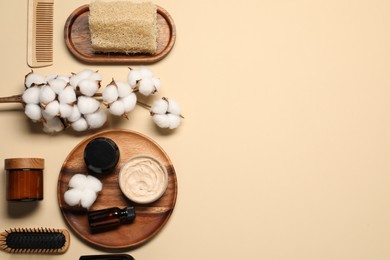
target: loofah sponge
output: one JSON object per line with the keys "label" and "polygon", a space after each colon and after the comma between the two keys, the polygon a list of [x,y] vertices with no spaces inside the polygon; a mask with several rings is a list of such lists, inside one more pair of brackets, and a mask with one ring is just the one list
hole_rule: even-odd
{"label": "loofah sponge", "polygon": [[112,52],[132,54],[133,53],[148,53],[152,54],[156,52],[157,48],[157,6],[150,1],[134,0],[96,0],[90,3],[89,8],[90,12],[89,17],[89,28],[91,33],[92,47],[96,52]]}

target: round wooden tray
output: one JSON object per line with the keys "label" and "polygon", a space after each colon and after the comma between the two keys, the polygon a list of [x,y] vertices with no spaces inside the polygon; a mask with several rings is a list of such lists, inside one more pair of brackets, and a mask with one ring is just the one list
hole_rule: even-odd
{"label": "round wooden tray", "polygon": [[116,63],[120,64],[135,63],[151,63],[159,61],[169,53],[173,47],[176,37],[176,30],[173,20],[167,11],[161,7],[157,5],[157,26],[158,30],[157,41],[157,52],[154,54],[128,54],[130,55],[114,53],[95,53],[91,45],[91,34],[90,34],[88,18],[89,14],[89,5],[83,5],[72,12],[65,23],[64,34],[65,42],[70,52],[78,59],[83,62],[96,64],[103,63]]}
{"label": "round wooden tray", "polygon": [[[128,249],[138,246],[152,238],[166,223],[169,219],[173,211],[175,205],[177,194],[177,180],[174,168],[169,158],[159,145],[149,138],[136,132],[125,130],[108,130],[91,136],[80,143],[72,150],[66,159],[61,169],[59,176],[57,189],[59,205],[65,220],[72,230],[80,237],[89,244],[100,248],[113,249]],[[71,177],[77,173],[86,173],[87,169],[84,162],[83,153],[87,143],[97,137],[104,137],[112,139],[118,146],[120,153],[120,159],[117,167],[114,173],[108,175],[100,178],[103,184],[103,189],[99,194],[95,202],[89,210],[97,210],[112,207],[119,207],[134,206],[136,211],[136,217],[133,223],[121,225],[116,229],[99,233],[90,233],[86,211],[79,208],[69,207],[64,201],[63,195],[68,188],[68,183]],[[118,174],[121,167],[126,160],[133,156],[142,154],[152,156],[158,160],[165,166],[168,173],[168,186],[166,191],[160,199],[150,204],[137,204],[127,199],[123,194],[120,189],[118,181]]]}

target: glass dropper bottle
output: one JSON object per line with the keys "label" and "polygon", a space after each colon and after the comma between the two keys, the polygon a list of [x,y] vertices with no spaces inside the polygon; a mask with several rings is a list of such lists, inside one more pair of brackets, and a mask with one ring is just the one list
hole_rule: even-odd
{"label": "glass dropper bottle", "polygon": [[123,208],[115,207],[110,208],[88,212],[88,220],[90,229],[92,233],[105,231],[108,230],[113,229],[117,227],[122,224],[131,223],[135,218],[135,212],[134,207],[127,207]]}

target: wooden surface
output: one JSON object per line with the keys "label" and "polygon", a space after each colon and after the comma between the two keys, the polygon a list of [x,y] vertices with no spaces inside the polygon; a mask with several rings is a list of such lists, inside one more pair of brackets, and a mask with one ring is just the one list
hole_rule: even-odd
{"label": "wooden surface", "polygon": [[65,24],[64,33],[65,42],[70,52],[79,60],[88,63],[152,63],[160,60],[166,56],[173,47],[176,37],[176,32],[174,22],[168,12],[157,5],[157,25],[158,29],[157,42],[157,52],[154,54],[128,54],[130,55],[115,53],[95,53],[91,45],[91,34],[90,34],[88,18],[89,12],[89,5],[83,5],[70,14]]}
{"label": "wooden surface", "polygon": [[[151,239],[164,225],[169,219],[175,205],[177,194],[177,182],[174,168],[169,158],[159,145],[147,137],[132,131],[122,130],[112,130],[96,134],[84,140],[75,147],[70,153],[62,166],[58,181],[58,199],[61,210],[65,220],[73,231],[86,242],[90,244],[102,249],[121,249],[125,250],[139,245]],[[120,159],[116,171],[99,179],[103,182],[103,189],[99,194],[97,199],[89,210],[97,210],[112,207],[117,207],[134,206],[136,210],[136,217],[133,223],[129,224],[125,224],[116,229],[101,233],[91,234],[89,230],[86,211],[67,206],[64,201],[63,194],[68,188],[68,183],[71,177],[77,173],[86,173],[87,171],[83,158],[83,153],[87,143],[97,137],[104,137],[112,139],[118,146],[120,153]],[[168,173],[168,188],[162,197],[158,200],[149,204],[137,205],[126,198],[120,190],[118,180],[118,174],[121,166],[130,157],[143,154],[151,156],[157,159],[165,166]]]}
{"label": "wooden surface", "polygon": [[4,160],[4,167],[6,170],[15,169],[44,169],[44,159],[42,158],[9,158]]}

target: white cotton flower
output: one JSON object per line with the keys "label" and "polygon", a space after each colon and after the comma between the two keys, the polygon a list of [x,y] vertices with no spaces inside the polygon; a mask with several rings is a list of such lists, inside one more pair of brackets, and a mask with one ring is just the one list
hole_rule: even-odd
{"label": "white cotton flower", "polygon": [[47,104],[51,102],[56,98],[56,94],[50,86],[46,85],[42,87],[41,86],[40,93],[39,97],[40,103]]}
{"label": "white cotton flower", "polygon": [[172,114],[179,115],[181,114],[181,110],[178,104],[175,100],[171,99],[167,99],[168,101],[168,108],[167,112]]}
{"label": "white cotton flower", "polygon": [[86,96],[90,96],[90,97],[94,95],[97,91],[99,89],[99,85],[97,81],[88,79],[84,79],[80,81],[78,85],[81,93]]}
{"label": "white cotton flower", "polygon": [[173,114],[167,114],[169,122],[169,127],[170,129],[174,129],[178,127],[180,125],[181,121],[181,117],[177,115]]}
{"label": "white cotton flower", "polygon": [[60,94],[59,92],[58,98],[61,104],[62,103],[71,104],[75,102],[77,99],[75,91],[72,87],[73,86],[67,86]]}
{"label": "white cotton flower", "polygon": [[109,84],[104,90],[102,94],[103,101],[109,104],[117,100],[119,96],[118,90],[117,86],[113,84]]}
{"label": "white cotton flower", "polygon": [[107,116],[103,109],[99,109],[94,113],[85,115],[85,117],[89,127],[92,129],[94,129],[99,128],[103,126],[107,119]]}
{"label": "white cotton flower", "polygon": [[77,72],[78,78],[79,76],[81,80],[84,79],[88,78],[95,73],[97,72],[90,69],[85,69],[83,70],[78,73]]}
{"label": "white cotton flower", "polygon": [[66,203],[70,206],[74,206],[79,205],[87,209],[94,203],[97,197],[97,193],[102,190],[102,182],[94,176],[81,174],[74,174],[67,185],[71,188],[64,193],[64,199]]}
{"label": "white cotton flower", "polygon": [[58,75],[56,74],[50,74],[45,77],[45,81],[48,82],[58,77]]}
{"label": "white cotton flower", "polygon": [[156,92],[160,91],[161,86],[161,82],[159,78],[155,77],[153,77],[151,78],[156,91],[158,91]]}
{"label": "white cotton flower", "polygon": [[45,120],[47,121],[43,123],[43,131],[46,133],[56,133],[61,131],[64,129],[64,125],[61,120],[57,117],[55,117],[49,120]]}
{"label": "white cotton flower", "polygon": [[67,118],[68,121],[73,122],[77,121],[81,116],[81,114],[79,110],[77,105],[73,105],[75,106],[72,106],[72,111],[71,113]]}
{"label": "white cotton flower", "polygon": [[92,190],[88,189],[84,189],[82,193],[82,195],[80,203],[83,208],[89,209],[95,201],[97,197],[97,193]]}
{"label": "white cotton flower", "polygon": [[56,99],[45,106],[44,110],[45,118],[52,118],[56,116],[60,113],[60,105],[58,101]]}
{"label": "white cotton flower", "polygon": [[132,88],[136,85],[138,81],[142,79],[142,76],[140,72],[138,71],[140,70],[131,69],[128,74],[127,78],[128,82]]}
{"label": "white cotton flower", "polygon": [[121,116],[125,113],[125,109],[124,104],[121,100],[118,100],[114,102],[109,106],[109,109],[110,113],[117,116]]}
{"label": "white cotton flower", "polygon": [[132,93],[127,96],[120,99],[123,103],[125,112],[129,112],[133,110],[135,107],[137,102],[137,98],[135,94],[136,93]]}
{"label": "white cotton flower", "polygon": [[74,130],[79,132],[84,131],[88,129],[88,124],[85,118],[82,117],[80,118],[74,122],[72,122],[71,126]]}
{"label": "white cotton flower", "polygon": [[35,104],[27,104],[25,108],[25,112],[26,116],[35,121],[37,121],[41,119],[42,117],[41,109],[39,105]]}
{"label": "white cotton flower", "polygon": [[73,74],[70,78],[70,85],[74,87],[72,88],[76,88],[81,80],[87,79],[95,73],[96,72],[89,69],[85,69],[76,74]]}
{"label": "white cotton flower", "polygon": [[79,205],[82,197],[83,197],[83,191],[78,189],[68,189],[64,194],[64,200],[66,204],[73,207]]}
{"label": "white cotton flower", "polygon": [[100,192],[102,189],[102,182],[97,178],[91,175],[88,175],[86,181],[84,189],[89,189],[95,192]]}
{"label": "white cotton flower", "polygon": [[153,121],[160,127],[163,128],[168,128],[172,129],[176,128],[180,125],[181,121],[181,110],[178,104],[172,99],[163,98],[161,99],[156,101],[151,108],[151,112]]}
{"label": "white cotton flower", "polygon": [[86,185],[87,179],[87,175],[79,173],[76,174],[75,173],[69,181],[68,186],[71,188],[75,188],[83,190]]}
{"label": "white cotton flower", "polygon": [[27,89],[26,89],[23,94],[22,97],[23,101],[27,104],[39,104],[40,88],[38,87],[31,87]]}
{"label": "white cotton flower", "polygon": [[59,110],[60,116],[63,118],[67,118],[71,116],[73,111],[73,107],[74,106],[70,105],[64,103],[60,103]]}
{"label": "white cotton flower", "polygon": [[77,105],[79,109],[80,113],[85,114],[83,115],[90,114],[95,112],[99,109],[100,105],[100,102],[95,99],[95,98],[83,96],[80,96],[78,99]]}
{"label": "white cotton flower", "polygon": [[141,78],[143,79],[139,81],[138,85],[138,89],[141,94],[145,96],[149,96],[151,94],[155,91],[155,88],[153,82],[151,78]]}
{"label": "white cotton flower", "polygon": [[151,111],[152,113],[157,114],[163,114],[167,113],[168,109],[168,101],[165,99],[157,99],[152,106]]}
{"label": "white cotton flower", "polygon": [[68,83],[64,80],[60,78],[56,78],[49,81],[48,82],[48,83],[54,92],[57,94],[61,93],[64,90]]}
{"label": "white cotton flower", "polygon": [[97,72],[95,72],[91,74],[88,78],[88,79],[96,81],[100,81],[102,80],[102,76]]}
{"label": "white cotton flower", "polygon": [[149,68],[145,67],[141,67],[140,69],[139,67],[139,72],[142,78],[153,77],[153,73]]}
{"label": "white cotton flower", "polygon": [[168,116],[165,114],[156,114],[152,116],[153,121],[155,122],[157,126],[159,126],[161,128],[168,128],[170,124],[170,122]]}
{"label": "white cotton flower", "polygon": [[58,75],[56,79],[59,79],[65,81],[67,83],[71,82],[70,81],[70,77],[66,75]]}
{"label": "white cotton flower", "polygon": [[45,77],[37,73],[33,72],[32,72],[28,74],[27,74],[25,78],[25,87],[28,88],[32,87],[33,86],[37,86],[44,85],[46,82]]}
{"label": "white cotton flower", "polygon": [[120,81],[119,80],[115,81],[115,82],[117,86],[117,89],[119,97],[122,98],[127,96],[131,94],[129,93],[132,93],[132,89],[128,83],[126,82]]}

